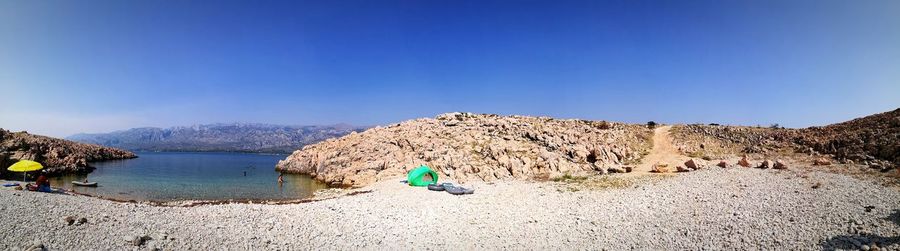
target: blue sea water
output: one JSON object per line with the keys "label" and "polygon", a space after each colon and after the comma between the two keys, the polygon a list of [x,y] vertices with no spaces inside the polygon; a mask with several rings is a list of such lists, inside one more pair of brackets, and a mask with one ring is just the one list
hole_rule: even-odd
{"label": "blue sea water", "polygon": [[[273,169],[277,162],[287,155],[275,155],[240,153],[197,153],[175,152],[137,152],[137,159],[120,160],[91,163],[97,168],[89,174],[67,175],[51,179],[51,186],[60,187],[82,193],[96,195],[108,198],[130,200],[174,201],[179,200],[224,200],[263,199],[267,200],[294,199],[309,197],[317,190],[327,186],[304,175],[284,174],[284,184],[277,183],[278,172]],[[98,182],[99,187],[88,187],[72,186],[71,181],[82,180],[86,178],[92,182]]]}

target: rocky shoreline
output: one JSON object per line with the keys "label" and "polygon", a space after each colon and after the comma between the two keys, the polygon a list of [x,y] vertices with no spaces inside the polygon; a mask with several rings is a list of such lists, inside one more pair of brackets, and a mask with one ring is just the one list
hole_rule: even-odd
{"label": "rocky shoreline", "polygon": [[490,183],[472,182],[477,191],[474,195],[458,196],[409,187],[395,179],[381,181],[367,187],[371,192],[306,203],[281,205],[241,204],[211,204],[186,207],[167,207],[102,200],[95,198],[0,189],[0,249],[5,250],[40,245],[51,250],[93,250],[278,249],[384,249],[426,245],[433,249],[645,249],[649,250],[670,249],[859,249],[879,247],[888,250],[900,248],[900,191],[883,187],[868,180],[822,171],[817,167],[799,167],[788,170],[766,170],[750,168],[709,168],[681,174],[640,176],[659,178],[645,179],[622,174],[598,176],[554,182],[506,181]]}
{"label": "rocky shoreline", "polygon": [[[93,198],[108,201],[123,203],[129,203],[165,207],[191,207],[207,205],[238,204],[286,205],[290,204],[307,203],[337,198],[343,196],[349,196],[371,192],[371,190],[365,189],[353,189],[329,188],[316,191],[312,196],[303,198],[291,199],[237,199],[215,200],[171,200],[167,201],[149,200],[140,200],[111,198],[98,195],[77,192],[54,187],[58,194]],[[0,182],[10,183],[15,183],[19,181],[8,181],[0,180]]]}
{"label": "rocky shoreline", "polygon": [[476,181],[545,179],[566,175],[582,175],[612,172],[628,169],[652,148],[650,140],[653,132],[645,126],[611,122],[520,116],[503,116],[488,114],[458,113],[446,113],[433,118],[418,119],[384,127],[376,127],[361,133],[355,133],[304,147],[277,164],[276,169],[285,172],[306,174],[333,186],[360,187],[385,179],[405,174],[409,170],[423,164],[427,165],[443,176],[462,181]]}
{"label": "rocky shoreline", "polygon": [[135,158],[137,157],[133,152],[95,145],[80,143],[38,135],[33,135],[26,132],[11,132],[0,128],[0,166],[5,167],[0,170],[0,177],[8,176],[9,174],[6,168],[19,160],[33,160],[41,163],[45,167],[44,171],[50,174],[75,173],[83,173],[93,170],[89,162]]}

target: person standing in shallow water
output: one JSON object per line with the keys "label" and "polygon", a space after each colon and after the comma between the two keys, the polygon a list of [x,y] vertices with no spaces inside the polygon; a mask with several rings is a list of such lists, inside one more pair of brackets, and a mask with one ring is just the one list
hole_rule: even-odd
{"label": "person standing in shallow water", "polygon": [[283,184],[284,180],[283,179],[283,175],[284,174],[280,173],[277,180],[279,184],[279,185]]}

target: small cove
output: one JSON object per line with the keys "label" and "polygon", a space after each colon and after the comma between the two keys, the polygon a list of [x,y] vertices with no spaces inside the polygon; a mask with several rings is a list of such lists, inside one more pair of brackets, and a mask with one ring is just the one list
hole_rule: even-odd
{"label": "small cove", "polygon": [[[119,200],[158,201],[203,200],[287,200],[311,197],[315,191],[327,186],[304,175],[284,174],[284,184],[277,183],[279,173],[274,170],[275,164],[286,156],[274,154],[185,152],[137,152],[138,158],[134,159],[109,161],[92,163],[97,169],[88,174],[72,174],[51,178],[51,185],[84,194]],[[85,179],[98,183],[99,187],[87,187],[73,186],[71,181],[80,181]]]}

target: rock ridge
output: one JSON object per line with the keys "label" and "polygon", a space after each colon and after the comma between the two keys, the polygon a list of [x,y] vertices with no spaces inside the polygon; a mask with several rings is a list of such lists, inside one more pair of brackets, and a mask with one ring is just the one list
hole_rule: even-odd
{"label": "rock ridge", "polygon": [[227,123],[211,124],[162,128],[144,127],[106,133],[86,134],[77,134],[66,138],[78,142],[107,146],[135,151],[178,151],[201,152],[218,151],[233,152],[289,153],[305,145],[315,143],[325,139],[342,136],[354,131],[362,131],[363,127],[356,127],[344,124],[321,126],[292,126],[250,123]]}
{"label": "rock ridge", "polygon": [[455,112],[442,114],[434,118],[422,118],[382,127],[376,127],[360,133],[352,133],[343,137],[305,146],[277,164],[278,171],[312,175],[316,179],[334,186],[364,186],[383,179],[403,175],[408,170],[422,164],[429,165],[441,175],[462,182],[477,180],[488,181],[503,179],[544,179],[569,174],[605,173],[611,168],[618,170],[636,162],[652,148],[652,131],[645,126],[611,122],[568,119],[555,119],[546,117],[506,116]]}
{"label": "rock ridge", "polygon": [[[755,155],[772,156],[798,154],[818,156],[823,155],[837,159],[844,163],[861,163],[886,172],[900,166],[900,109],[872,115],[826,126],[819,126],[800,129],[792,129],[769,127],[731,126],[691,124],[673,126],[673,135],[680,150],[687,155],[715,158],[724,158],[735,155]],[[827,159],[819,161],[825,163]]]}

